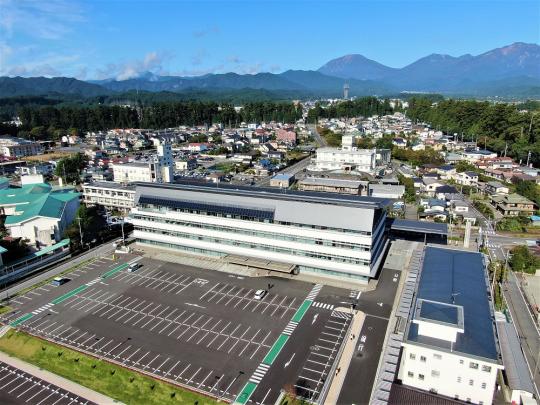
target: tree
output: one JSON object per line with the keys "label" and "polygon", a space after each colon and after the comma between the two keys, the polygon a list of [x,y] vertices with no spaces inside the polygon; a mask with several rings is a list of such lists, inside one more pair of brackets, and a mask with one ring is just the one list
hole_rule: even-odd
{"label": "tree", "polygon": [[531,274],[535,273],[538,267],[540,267],[540,259],[531,253],[527,246],[523,245],[513,247],[512,251],[512,255],[509,261],[509,263],[513,271],[518,272],[523,272]]}
{"label": "tree", "polygon": [[534,202],[538,206],[540,206],[540,187],[533,181],[523,180],[519,180],[515,183],[516,187],[516,192]]}
{"label": "tree", "polygon": [[80,173],[82,169],[86,166],[87,162],[87,157],[80,153],[78,153],[72,156],[60,159],[57,163],[55,171],[55,175],[63,178],[65,182],[71,183],[74,182],[78,182],[80,178]]}
{"label": "tree", "polygon": [[[73,250],[77,250],[95,241],[100,242],[108,238],[110,232],[105,220],[98,212],[96,207],[87,207],[86,205],[82,205],[78,208],[76,217],[72,224],[66,229],[64,237],[70,238]],[[82,242],[81,239],[81,232],[82,234]]]}

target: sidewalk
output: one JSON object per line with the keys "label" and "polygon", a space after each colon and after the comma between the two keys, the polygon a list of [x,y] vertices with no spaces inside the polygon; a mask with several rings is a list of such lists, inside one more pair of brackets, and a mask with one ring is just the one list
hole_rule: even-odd
{"label": "sidewalk", "polygon": [[45,370],[39,368],[31,364],[25,362],[19,359],[0,352],[0,361],[10,365],[34,376],[57,386],[85,399],[98,404],[121,404],[121,403],[111,398],[62,377]]}
{"label": "sidewalk", "polygon": [[324,403],[327,405],[336,405],[339,397],[352,357],[354,354],[357,343],[359,339],[360,332],[366,315],[362,311],[357,311],[354,315],[352,321],[351,329],[352,336],[346,336],[345,346],[336,368],[339,372],[329,377],[333,378]]}

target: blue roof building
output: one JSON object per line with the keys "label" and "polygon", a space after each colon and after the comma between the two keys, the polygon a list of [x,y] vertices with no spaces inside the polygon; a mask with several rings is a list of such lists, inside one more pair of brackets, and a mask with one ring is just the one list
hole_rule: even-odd
{"label": "blue roof building", "polygon": [[492,401],[498,369],[503,369],[495,325],[489,283],[483,256],[481,253],[429,246],[425,248],[423,263],[416,289],[415,299],[409,315],[403,343],[403,348],[399,376],[404,384],[453,398],[479,404],[488,404]]}

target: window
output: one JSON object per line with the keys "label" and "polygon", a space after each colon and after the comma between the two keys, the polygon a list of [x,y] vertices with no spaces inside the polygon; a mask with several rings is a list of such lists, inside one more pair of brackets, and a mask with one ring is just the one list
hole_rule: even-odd
{"label": "window", "polygon": [[410,371],[408,373],[408,377],[413,378],[414,377],[414,373]]}
{"label": "window", "polygon": [[442,356],[440,354],[434,353],[433,356],[435,359],[440,360],[442,359]]}
{"label": "window", "polygon": [[424,380],[424,375],[423,374],[419,374],[418,377],[420,380]]}
{"label": "window", "polygon": [[483,365],[482,367],[482,371],[487,372],[491,372],[491,366]]}
{"label": "window", "polygon": [[431,372],[431,376],[437,378],[440,376],[440,372],[437,370],[432,370]]}
{"label": "window", "polygon": [[457,379],[457,383],[461,383],[462,380],[460,376],[458,376]]}
{"label": "window", "polygon": [[416,356],[415,354],[411,353],[410,353],[409,357],[411,360],[415,360]]}
{"label": "window", "polygon": [[424,356],[420,356],[420,361],[422,362],[426,362],[426,357]]}
{"label": "window", "polygon": [[460,364],[464,364],[464,360],[461,359],[459,362]]}
{"label": "window", "polygon": [[477,369],[479,368],[479,364],[474,362],[470,362],[469,364],[469,368],[473,369]]}
{"label": "window", "polygon": [[457,400],[459,400],[459,395],[455,395],[454,398]]}
{"label": "window", "polygon": [[472,386],[474,385],[474,380],[470,379],[472,380],[469,380],[469,385]]}
{"label": "window", "polygon": [[484,389],[486,389],[487,385],[485,382],[481,384],[481,388]]}

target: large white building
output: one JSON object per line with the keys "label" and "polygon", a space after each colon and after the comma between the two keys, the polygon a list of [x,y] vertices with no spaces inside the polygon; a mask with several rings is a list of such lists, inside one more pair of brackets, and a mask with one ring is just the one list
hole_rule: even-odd
{"label": "large white building", "polygon": [[32,141],[20,138],[12,137],[0,137],[0,150],[2,155],[9,157],[19,157],[30,156],[39,154],[43,153],[43,149],[42,145],[37,142]]}
{"label": "large white building", "polygon": [[115,182],[129,183],[140,182],[171,183],[174,179],[174,162],[172,156],[171,144],[160,144],[157,148],[157,155],[151,162],[136,162],[113,164],[113,174]]}
{"label": "large white building", "polygon": [[376,274],[386,248],[385,224],[387,200],[365,197],[304,192],[283,193],[278,190],[233,186],[170,184],[137,184],[135,203],[130,215],[135,228],[134,234],[139,244],[176,250],[182,250],[200,254],[224,256],[231,255],[291,264],[297,271],[321,274],[330,277],[355,279],[364,283]]}
{"label": "large white building", "polygon": [[135,186],[131,185],[124,185],[114,182],[94,182],[92,183],[86,183],[82,185],[83,191],[83,202],[87,205],[99,205],[111,210],[115,209],[126,212],[130,210],[133,207],[135,198]]}
{"label": "large white building", "polygon": [[489,294],[490,288],[483,256],[481,253],[436,247],[426,247],[421,271],[402,346],[401,362],[398,377],[403,384],[455,399],[477,404],[492,404],[498,370],[503,368],[495,326],[493,305]]}
{"label": "large white building", "polygon": [[315,171],[331,171],[335,170],[352,171],[365,172],[369,173],[374,172],[376,165],[376,149],[336,148],[325,147],[316,149],[316,155],[313,166],[309,169]]}

